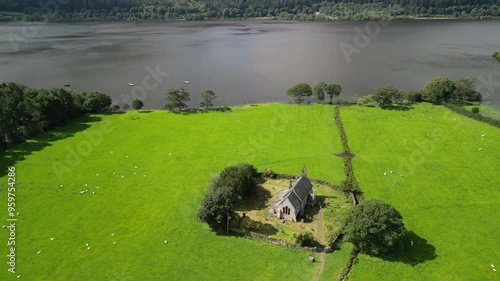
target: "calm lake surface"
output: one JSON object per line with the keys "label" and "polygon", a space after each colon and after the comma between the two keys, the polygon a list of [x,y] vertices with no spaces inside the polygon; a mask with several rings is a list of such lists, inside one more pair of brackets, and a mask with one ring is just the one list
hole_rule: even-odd
{"label": "calm lake surface", "polygon": [[[285,91],[292,85],[304,81],[313,85],[319,81],[334,82],[343,86],[342,99],[349,100],[372,93],[375,89],[388,83],[402,89],[412,90],[421,88],[427,81],[437,76],[478,78],[478,88],[489,106],[500,110],[500,63],[491,57],[492,51],[500,51],[500,21],[456,21],[434,20],[430,21],[397,21],[384,24],[373,22],[335,22],[331,23],[277,22],[258,21],[141,23],[127,22],[111,23],[45,24],[0,23],[0,82],[13,81],[40,88],[51,88],[71,84],[71,88],[78,91],[101,91],[110,95],[115,103],[128,102],[137,97],[144,98],[145,108],[158,109],[164,105],[166,89],[184,86],[191,91],[190,107],[199,107],[199,90],[211,88],[217,93],[216,105],[229,105],[290,100]],[[363,40],[358,31],[368,28],[369,34]],[[155,78],[149,74],[158,68],[161,73]],[[346,57],[347,49],[354,52]],[[184,84],[183,80],[189,80],[191,84]],[[133,82],[137,87],[127,86]]]}

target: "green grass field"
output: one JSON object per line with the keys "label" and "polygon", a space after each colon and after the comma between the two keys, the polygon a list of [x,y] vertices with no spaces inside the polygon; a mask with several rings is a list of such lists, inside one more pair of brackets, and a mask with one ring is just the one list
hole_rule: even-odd
{"label": "green grass field", "polygon": [[[1,252],[5,260],[0,280],[14,280],[18,274],[25,280],[312,280],[319,269],[318,263],[311,264],[308,260],[309,252],[295,250],[237,236],[216,235],[196,219],[196,212],[206,191],[205,186],[209,178],[229,165],[241,162],[253,163],[260,171],[270,168],[279,173],[297,173],[306,165],[309,176],[337,182],[344,178],[342,159],[332,155],[342,150],[333,118],[333,107],[325,105],[300,106],[275,104],[232,108],[232,112],[216,112],[181,115],[161,111],[91,116],[9,150],[0,157],[0,199],[5,209],[0,217],[7,225],[7,166],[16,167],[18,220],[16,231],[17,274],[7,272],[7,247]],[[499,280],[489,264],[500,265],[497,245],[500,221],[494,217],[500,211],[499,196],[500,131],[496,128],[461,116],[441,107],[423,104],[408,111],[393,111],[353,106],[342,108],[340,112],[352,152],[357,155],[353,160],[356,176],[366,199],[375,198],[389,202],[401,212],[415,246],[410,246],[407,238],[402,253],[385,259],[360,255],[349,276],[349,280]],[[338,280],[353,246],[344,244],[332,254],[325,255],[326,265],[320,280]],[[0,241],[7,241],[8,229],[0,229]]]}
{"label": "green grass field", "polygon": [[396,207],[402,213],[407,229],[412,232],[413,247],[405,240],[403,254],[384,259],[361,255],[349,277],[353,280],[500,280],[499,272],[494,272],[490,264],[500,267],[500,249],[499,245],[500,221],[496,216],[500,211],[499,175],[500,153],[500,129],[457,115],[442,107],[422,104],[409,111],[385,111],[378,108],[344,107],[340,111],[352,152],[357,154],[353,161],[356,176],[366,199],[374,198],[386,201]]}
{"label": "green grass field", "polygon": [[[341,159],[332,155],[341,152],[339,137],[332,117],[333,107],[324,105],[304,106],[275,104],[232,108],[232,112],[216,112],[181,115],[161,111],[92,116],[12,149],[0,157],[0,198],[4,207],[0,218],[7,222],[7,165],[16,167],[17,192],[16,210],[19,214],[16,231],[17,263],[16,274],[7,272],[7,246],[2,250],[3,268],[0,273],[0,280],[14,280],[16,275],[21,275],[23,280],[258,280],[311,280],[319,268],[318,263],[311,264],[308,260],[309,252],[294,250],[241,237],[216,235],[204,224],[197,221],[196,214],[206,190],[205,186],[210,177],[229,165],[241,162],[253,163],[261,172],[266,167],[280,173],[299,173],[303,165],[307,166],[308,174],[313,177],[339,182],[343,176]],[[327,255],[326,272],[340,272],[345,265],[347,249]],[[9,233],[6,229],[0,229],[0,241],[6,241]]]}

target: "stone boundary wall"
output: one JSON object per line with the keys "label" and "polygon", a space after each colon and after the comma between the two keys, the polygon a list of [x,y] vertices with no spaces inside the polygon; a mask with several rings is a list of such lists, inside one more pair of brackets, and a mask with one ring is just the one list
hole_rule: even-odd
{"label": "stone boundary wall", "polygon": [[258,233],[249,231],[245,231],[235,228],[231,228],[231,231],[251,238],[264,241],[270,243],[290,248],[292,248],[309,251],[314,252],[322,252],[329,253],[333,252],[333,248],[329,247],[302,247],[298,245],[289,243],[285,241],[279,239],[273,238],[271,238],[265,235]]}
{"label": "stone boundary wall", "polygon": [[[335,188],[339,186],[339,184],[332,182],[331,182],[324,180],[307,177],[312,183],[317,183],[327,185],[332,187]],[[298,175],[288,174],[274,174],[276,175],[272,178],[275,179],[285,179],[290,180],[295,179],[299,177]],[[263,177],[263,173],[259,173],[259,175]]]}

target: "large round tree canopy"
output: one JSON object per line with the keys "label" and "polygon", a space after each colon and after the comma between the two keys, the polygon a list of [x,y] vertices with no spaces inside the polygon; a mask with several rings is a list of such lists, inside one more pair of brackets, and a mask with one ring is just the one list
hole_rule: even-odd
{"label": "large round tree canopy", "polygon": [[344,240],[355,244],[361,252],[375,255],[388,252],[391,248],[399,242],[406,232],[401,214],[393,207],[389,204],[379,200],[368,200],[358,205],[347,211],[342,228],[342,232],[344,235]]}

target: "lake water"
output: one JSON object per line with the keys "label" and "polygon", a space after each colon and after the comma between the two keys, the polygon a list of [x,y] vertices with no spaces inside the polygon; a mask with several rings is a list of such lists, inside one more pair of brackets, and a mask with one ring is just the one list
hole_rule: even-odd
{"label": "lake water", "polygon": [[[128,102],[137,96],[144,99],[146,108],[156,109],[164,106],[166,89],[184,86],[191,91],[190,107],[199,107],[199,90],[211,88],[217,93],[216,106],[291,100],[285,92],[292,85],[304,81],[313,85],[318,81],[335,82],[343,87],[342,98],[348,100],[372,93],[375,89],[388,83],[402,89],[418,89],[435,76],[478,78],[478,88],[485,98],[485,104],[500,110],[500,63],[491,57],[492,51],[500,51],[500,21],[457,21],[435,20],[431,21],[396,21],[388,23],[368,22],[343,22],[321,23],[260,21],[140,23],[131,22],[66,24],[20,23],[0,23],[0,81],[14,81],[34,87],[44,88],[61,87],[65,84],[71,84],[72,89],[79,91],[97,90],[109,94],[115,103]],[[161,71],[154,77],[150,72]],[[191,84],[184,84],[183,80],[189,80]],[[127,86],[130,81],[135,87]]]}

